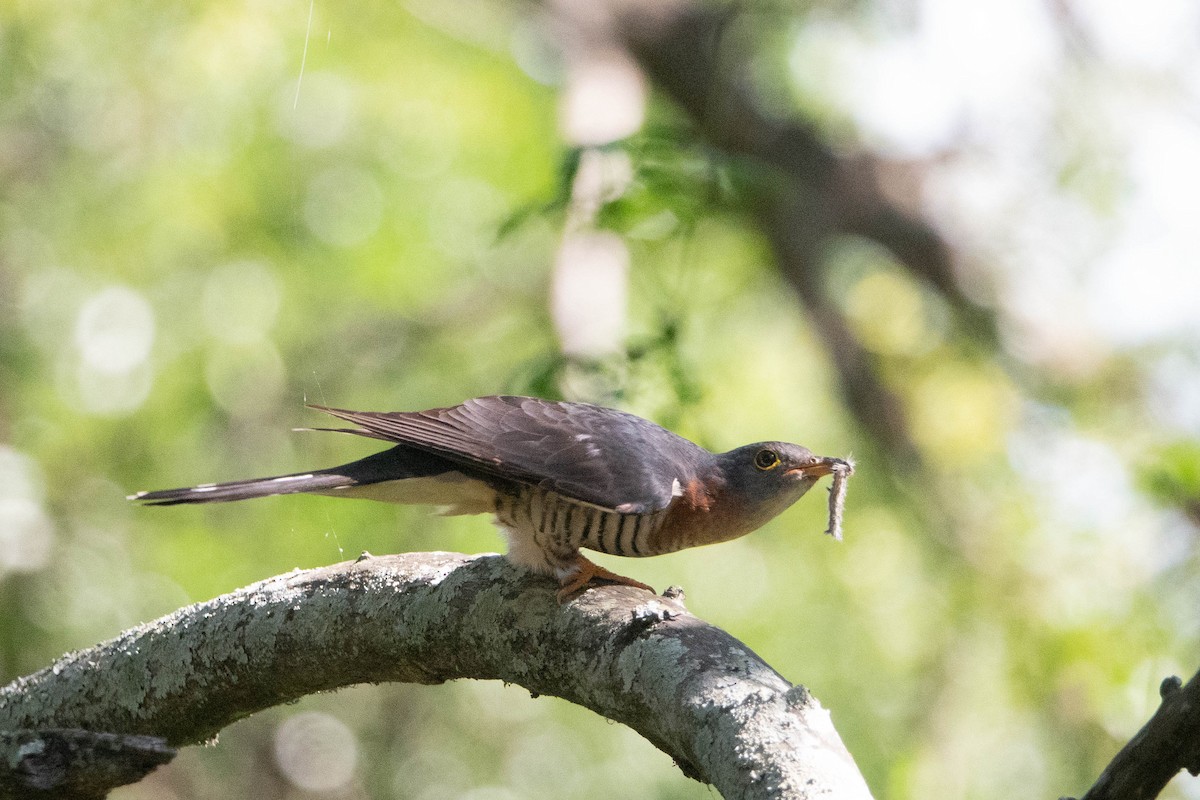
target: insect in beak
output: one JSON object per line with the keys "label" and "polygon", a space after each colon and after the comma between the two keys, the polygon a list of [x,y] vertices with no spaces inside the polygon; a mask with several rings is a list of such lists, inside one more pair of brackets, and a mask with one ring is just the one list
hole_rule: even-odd
{"label": "insect in beak", "polygon": [[838,472],[844,472],[847,477],[853,473],[853,463],[847,460],[833,457],[824,457],[811,464],[787,470],[785,474],[815,479]]}
{"label": "insect in beak", "polygon": [[829,506],[829,525],[826,532],[836,540],[842,540],[842,522],[847,480],[854,472],[854,464],[852,460],[832,457],[823,457],[808,465],[787,470],[786,475],[815,480],[826,475],[833,475],[833,483],[830,489]]}

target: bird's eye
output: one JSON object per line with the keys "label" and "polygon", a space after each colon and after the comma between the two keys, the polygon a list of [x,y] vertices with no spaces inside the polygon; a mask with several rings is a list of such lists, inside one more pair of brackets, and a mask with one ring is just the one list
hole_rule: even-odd
{"label": "bird's eye", "polygon": [[754,457],[754,464],[757,469],[764,471],[770,470],[778,466],[781,462],[779,456],[774,450],[768,449],[762,449],[757,452]]}

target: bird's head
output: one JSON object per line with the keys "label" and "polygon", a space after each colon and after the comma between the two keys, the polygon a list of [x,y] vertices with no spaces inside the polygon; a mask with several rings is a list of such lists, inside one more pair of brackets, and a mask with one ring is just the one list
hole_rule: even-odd
{"label": "bird's head", "polygon": [[731,501],[739,518],[739,526],[747,532],[756,529],[788,508],[802,496],[822,477],[831,474],[839,464],[851,470],[850,463],[838,458],[816,456],[804,446],[782,442],[761,442],[737,448],[718,456],[725,484],[725,501]]}

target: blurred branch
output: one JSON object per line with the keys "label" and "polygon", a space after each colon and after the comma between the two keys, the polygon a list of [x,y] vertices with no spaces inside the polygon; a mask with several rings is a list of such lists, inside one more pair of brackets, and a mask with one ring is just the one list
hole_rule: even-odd
{"label": "blurred branch", "polygon": [[159,766],[172,760],[177,752],[161,739],[149,736],[134,736],[67,729],[44,729],[40,730],[0,730],[0,798],[71,798],[77,800],[106,797],[110,788],[138,781]]}
{"label": "blurred branch", "polygon": [[1162,702],[1150,720],[1114,758],[1091,789],[1085,794],[1083,800],[1123,800],[1127,798],[1155,798],[1177,773],[1185,769],[1194,776],[1200,775],[1200,672],[1182,687],[1178,677],[1164,679],[1160,689]]}
{"label": "blurred branch", "polygon": [[470,557],[446,553],[411,553],[373,558],[279,576],[145,624],[91,649],[66,655],[55,664],[0,689],[0,730],[69,727],[161,736],[173,746],[204,741],[237,719],[308,694],[364,682],[401,681],[431,685],[458,678],[496,679],[572,701],[633,728],[674,759],[687,776],[713,784],[726,798],[870,797],[868,789],[824,710],[804,687],[791,685],[736,639],[687,613],[678,597],[656,597],[621,586],[590,591],[566,606],[557,606],[551,582],[513,566],[499,556]]}
{"label": "blurred branch", "polygon": [[635,0],[546,0],[546,4],[586,38],[611,38],[630,49],[654,84],[675,101],[710,145],[755,167],[762,177],[751,189],[755,220],[772,246],[782,275],[793,285],[826,344],[849,406],[857,418],[888,454],[912,467],[918,453],[908,434],[901,401],[885,383],[868,350],[863,346],[825,290],[822,274],[827,268],[826,254],[832,238],[843,235],[863,237],[883,246],[907,272],[940,294],[979,338],[994,341],[991,316],[965,295],[956,276],[951,249],[931,225],[894,202],[885,192],[880,178],[886,163],[870,155],[836,153],[805,119],[779,117],[763,109],[751,87],[751,51],[727,40],[739,8],[680,0],[646,3]]}

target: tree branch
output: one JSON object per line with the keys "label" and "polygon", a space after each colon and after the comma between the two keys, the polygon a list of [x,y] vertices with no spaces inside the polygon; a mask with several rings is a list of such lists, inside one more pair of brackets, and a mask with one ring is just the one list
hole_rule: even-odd
{"label": "tree branch", "polygon": [[1162,702],[1150,720],[1114,758],[1085,796],[1082,800],[1115,800],[1127,798],[1155,798],[1177,773],[1185,769],[1194,776],[1200,775],[1200,671],[1182,688],[1177,677],[1165,679],[1160,688]]}
{"label": "tree branch", "polygon": [[0,799],[29,800],[33,798],[70,798],[80,800],[105,797],[111,788],[138,781],[157,767],[170,761],[177,753],[158,737],[110,734],[68,729],[46,729],[38,731],[26,730],[0,731]]}
{"label": "tree branch", "polygon": [[239,718],[311,693],[364,682],[399,681],[432,684],[458,678],[498,679],[575,702],[634,729],[673,758],[687,775],[714,785],[727,798],[870,797],[868,789],[821,705],[801,686],[792,686],[740,642],[689,614],[678,599],[620,587],[594,589],[566,606],[557,606],[549,580],[522,571],[498,556],[471,557],[446,553],[411,553],[352,562],[279,576],[135,628],[104,644],[63,657],[55,664],[0,689],[0,730],[62,728],[160,736],[173,746],[201,742]]}
{"label": "tree branch", "polygon": [[811,122],[798,115],[783,117],[763,106],[754,87],[751,51],[739,41],[741,7],[685,0],[544,0],[544,4],[583,40],[608,42],[628,49],[654,84],[682,110],[708,145],[750,167],[759,178],[747,187],[751,216],[771,246],[782,277],[793,287],[826,345],[848,406],[870,437],[907,474],[920,462],[920,454],[911,437],[902,401],[884,379],[875,356],[860,341],[825,287],[830,245],[840,236],[864,237],[888,251],[902,269],[940,295],[978,341],[994,347],[996,336],[992,317],[964,292],[951,247],[927,221],[891,198],[884,186],[889,163],[868,153],[848,154],[834,150]]}

